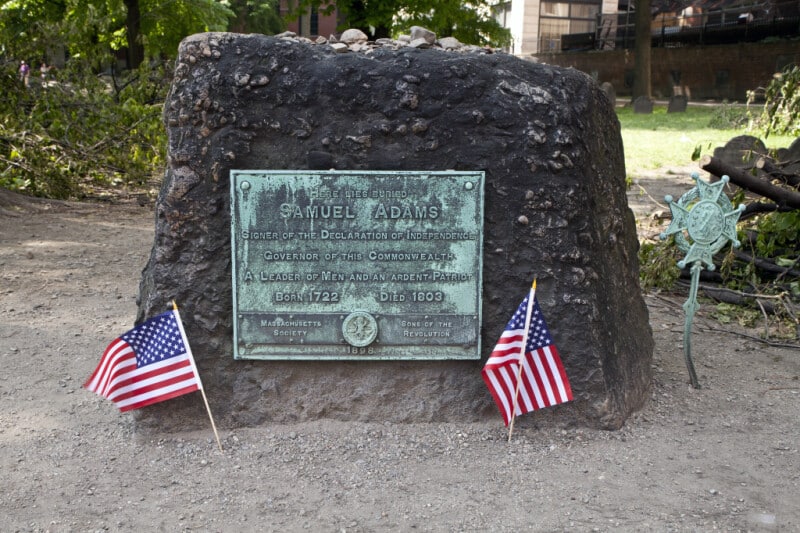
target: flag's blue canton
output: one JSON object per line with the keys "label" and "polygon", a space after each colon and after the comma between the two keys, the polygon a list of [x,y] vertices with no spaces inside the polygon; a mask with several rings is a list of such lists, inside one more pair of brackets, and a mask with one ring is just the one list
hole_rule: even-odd
{"label": "flag's blue canton", "polygon": [[138,367],[157,362],[185,353],[184,343],[174,313],[168,312],[148,320],[125,334],[121,337],[134,349]]}
{"label": "flag's blue canton", "polygon": [[[534,298],[534,306],[531,317],[530,329],[526,348],[526,352],[532,352],[538,349],[552,344],[553,342],[539,307],[538,302]],[[526,297],[518,308],[506,329],[524,330],[525,318],[529,297]]]}

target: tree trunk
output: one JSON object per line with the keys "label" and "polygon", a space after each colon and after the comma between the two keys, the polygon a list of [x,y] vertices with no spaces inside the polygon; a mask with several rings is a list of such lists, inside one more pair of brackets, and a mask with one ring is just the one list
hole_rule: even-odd
{"label": "tree trunk", "polygon": [[[371,40],[376,40],[380,38],[388,38],[392,36],[390,30],[392,23],[391,16],[385,20],[375,21],[373,17],[372,23],[367,22],[370,18],[370,10],[365,1],[361,0],[353,0],[345,9],[345,13],[348,26],[359,29],[369,36]],[[347,1],[343,4],[347,5]]]}
{"label": "tree trunk", "polygon": [[651,97],[652,90],[651,83],[651,0],[636,0],[635,5],[635,17],[634,82],[632,90],[632,96],[634,100],[640,96]]}
{"label": "tree trunk", "polygon": [[144,61],[144,48],[140,38],[140,24],[141,20],[139,4],[139,0],[123,0],[127,9],[126,21],[127,47],[127,55],[126,60],[128,69],[135,69]]}

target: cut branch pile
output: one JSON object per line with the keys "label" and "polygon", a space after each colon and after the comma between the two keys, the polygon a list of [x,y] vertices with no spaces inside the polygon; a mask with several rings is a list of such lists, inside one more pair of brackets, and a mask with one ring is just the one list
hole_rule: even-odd
{"label": "cut branch pile", "polygon": [[[772,153],[756,137],[743,136],[732,139],[723,147],[715,149],[713,156],[705,156],[700,161],[700,167],[717,178],[728,176],[731,184],[742,189],[737,195],[746,206],[740,220],[745,221],[751,219],[740,249],[717,259],[731,269],[746,273],[746,278],[739,291],[724,290],[718,287],[722,277],[712,271],[705,278],[705,294],[717,300],[737,304],[756,303],[762,313],[780,313],[789,317],[797,326],[800,336],[800,324],[798,320],[800,295],[800,190],[800,138],[788,148]],[[780,223],[768,222],[762,217],[767,214],[783,216]],[[767,235],[767,231],[773,231],[775,235]],[[687,271],[681,276],[689,276]]]}
{"label": "cut branch pile", "polygon": [[126,190],[143,188],[156,174],[165,157],[166,137],[161,121],[163,107],[157,97],[167,90],[159,69],[148,68],[129,74],[122,81],[79,71],[67,71],[45,86],[36,84],[26,88],[15,78],[0,77],[0,88],[5,96],[0,99],[0,115],[5,116],[0,131],[0,187],[32,195],[61,199],[80,197],[95,197],[97,192]]}

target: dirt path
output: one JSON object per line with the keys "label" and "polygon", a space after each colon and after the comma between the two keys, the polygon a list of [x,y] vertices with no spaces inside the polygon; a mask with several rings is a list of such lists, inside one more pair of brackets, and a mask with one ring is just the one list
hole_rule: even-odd
{"label": "dirt path", "polygon": [[0,530],[5,531],[561,531],[800,531],[800,379],[800,353],[795,349],[767,345],[744,335],[758,336],[758,331],[724,332],[701,311],[692,341],[702,390],[690,389],[682,357],[683,298],[647,297],[656,344],[652,401],[618,432],[536,427],[535,413],[507,445],[503,423],[405,425],[321,422],[221,432],[225,453],[218,452],[211,431],[168,435],[156,441],[135,436],[129,415],[120,415],[112,404],[80,388],[109,341],[133,325],[138,278],[152,243],[152,209],[133,206],[34,203],[0,209],[0,384]]}

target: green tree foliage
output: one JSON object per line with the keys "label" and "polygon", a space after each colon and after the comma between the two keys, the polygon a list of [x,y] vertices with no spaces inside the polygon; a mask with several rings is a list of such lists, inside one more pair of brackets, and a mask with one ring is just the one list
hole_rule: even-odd
{"label": "green tree foliage", "polygon": [[31,57],[39,57],[47,50],[55,48],[63,43],[63,38],[65,10],[64,4],[47,0],[17,0],[0,4],[0,52],[3,56],[20,58]]}
{"label": "green tree foliage", "polygon": [[230,22],[229,31],[240,33],[258,33],[266,35],[271,35],[279,33],[285,30],[286,25],[279,12],[279,0],[231,0],[229,4],[234,15]]}
{"label": "green tree foliage", "polygon": [[[0,4],[0,85],[0,186],[34,195],[61,198],[81,196],[98,186],[130,184],[138,187],[156,174],[165,158],[166,135],[160,118],[168,81],[164,65],[158,58],[175,57],[180,39],[194,32],[225,29],[234,12],[216,0],[12,0]],[[120,51],[128,47],[129,41],[141,45],[141,55],[130,55],[140,67],[120,73],[116,67]],[[23,58],[32,66],[28,87],[18,78],[17,67]],[[40,79],[39,64],[54,62],[58,68],[48,71],[46,80]],[[135,22],[136,35],[130,34],[132,8],[141,15]]]}
{"label": "green tree foliage", "polygon": [[800,135],[800,67],[794,66],[776,75],[766,89],[765,94],[765,102],[762,121],[766,136],[772,133],[795,135]]}
{"label": "green tree foliage", "polygon": [[33,195],[55,198],[79,197],[88,193],[94,188],[127,185],[140,186],[150,180],[165,159],[166,134],[161,121],[162,104],[167,86],[166,69],[143,64],[138,70],[126,72],[124,78],[94,75],[82,68],[72,68],[80,62],[69,63],[67,68],[58,72],[58,81],[44,84],[34,75],[27,89],[17,77],[14,64],[6,64],[0,74],[0,89],[5,98],[0,99],[0,186]]}
{"label": "green tree foliage", "polygon": [[493,18],[492,3],[487,0],[476,0],[466,3],[453,0],[344,0],[331,4],[321,0],[299,0],[292,15],[296,16],[307,12],[313,8],[324,14],[332,14],[336,8],[345,18],[344,26],[358,28],[374,38],[391,37],[408,30],[411,25],[421,25],[434,32],[441,37],[452,36],[467,44],[498,46],[507,45],[510,41],[510,32],[504,28]]}
{"label": "green tree foliage", "polygon": [[184,37],[198,32],[209,31],[223,31],[227,29],[229,18],[235,15],[225,4],[216,0],[140,0],[142,39],[148,56],[154,57],[159,56],[174,57],[179,43]]}
{"label": "green tree foliage", "polygon": [[479,45],[506,46],[510,44],[510,32],[499,25],[487,3],[466,3],[456,0],[444,0],[437,2],[433,2],[422,0],[417,0],[399,11],[395,19],[395,25],[404,28],[417,25],[427,28],[442,37],[449,36],[457,38],[460,42]]}
{"label": "green tree foliage", "polygon": [[[111,62],[115,53],[127,47],[130,42],[143,46],[143,56],[151,58],[174,57],[181,38],[196,32],[225,30],[234,13],[222,2],[215,0],[66,0],[56,2],[49,0],[13,0],[0,5],[0,42],[4,43],[2,51],[7,57],[37,61],[53,55],[67,55],[72,59],[83,59],[98,68]],[[133,22],[128,20],[127,14],[131,8],[139,12],[141,17]]]}

